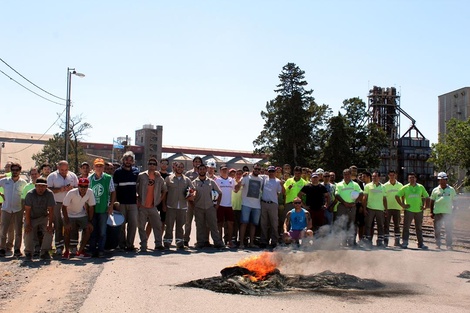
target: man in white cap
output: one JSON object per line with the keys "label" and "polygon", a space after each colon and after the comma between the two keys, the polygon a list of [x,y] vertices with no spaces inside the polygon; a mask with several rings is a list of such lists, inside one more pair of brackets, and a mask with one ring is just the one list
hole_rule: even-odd
{"label": "man in white cap", "polygon": [[440,172],[437,178],[440,185],[433,189],[430,196],[431,202],[430,206],[431,210],[431,216],[434,220],[434,229],[437,249],[440,249],[441,245],[441,230],[443,225],[445,226],[446,240],[446,244],[447,250],[452,250],[453,232],[453,223],[452,219],[453,205],[453,200],[456,195],[455,189],[447,183],[448,175],[444,172]]}

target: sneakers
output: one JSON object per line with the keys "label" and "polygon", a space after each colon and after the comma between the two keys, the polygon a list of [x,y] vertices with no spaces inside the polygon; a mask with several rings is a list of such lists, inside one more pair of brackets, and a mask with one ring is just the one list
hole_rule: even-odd
{"label": "sneakers", "polygon": [[87,253],[83,252],[79,253],[77,253],[77,258],[83,259],[87,259],[91,258],[91,255]]}
{"label": "sneakers", "polygon": [[156,246],[154,250],[162,251],[166,249],[165,248],[163,245],[158,245],[160,246]]}
{"label": "sneakers", "polygon": [[143,253],[147,252],[147,247],[143,246],[141,246],[139,252]]}
{"label": "sneakers", "polygon": [[417,248],[424,250],[428,250],[428,247],[426,245],[422,244],[417,246],[419,247]]}
{"label": "sneakers", "polygon": [[453,247],[451,246],[446,246],[446,249],[449,251],[453,251]]}
{"label": "sneakers", "polygon": [[62,248],[56,248],[55,254],[61,256],[63,252]]}
{"label": "sneakers", "polygon": [[406,244],[402,244],[401,247],[403,249],[407,249],[408,247],[408,245]]}
{"label": "sneakers", "polygon": [[0,257],[5,257],[6,256],[6,252],[5,249],[0,249]]}
{"label": "sneakers", "polygon": [[44,253],[40,255],[40,259],[45,260],[51,260],[51,257],[49,253],[47,252]]}
{"label": "sneakers", "polygon": [[188,241],[184,241],[184,246],[189,247],[189,242]]}
{"label": "sneakers", "polygon": [[105,255],[104,251],[100,251],[99,253],[98,251],[98,258],[105,258]]}
{"label": "sneakers", "polygon": [[29,262],[32,261],[32,254],[30,253],[26,253],[25,256],[25,261]]}
{"label": "sneakers", "polygon": [[70,254],[69,250],[65,250],[65,251],[62,256],[62,259],[70,259]]}
{"label": "sneakers", "polygon": [[15,249],[14,252],[14,257],[17,257],[18,258],[22,256],[22,254],[20,250],[19,249]]}

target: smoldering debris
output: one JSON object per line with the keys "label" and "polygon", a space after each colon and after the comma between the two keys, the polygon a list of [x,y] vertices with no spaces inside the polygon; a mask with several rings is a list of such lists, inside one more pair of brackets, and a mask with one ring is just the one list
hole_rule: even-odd
{"label": "smoldering debris", "polygon": [[[464,271],[457,276],[457,277],[466,279],[470,279],[470,273],[470,271]],[[470,283],[470,280],[468,281],[466,282],[469,283]]]}
{"label": "smoldering debris", "polygon": [[275,271],[266,276],[263,280],[254,280],[242,270],[238,269],[232,269],[229,275],[226,270],[223,276],[213,277],[195,280],[178,285],[180,287],[187,287],[200,288],[222,293],[249,295],[255,295],[259,296],[282,292],[303,291],[307,291],[325,293],[325,291],[333,291],[335,290],[344,292],[349,291],[373,291],[382,289],[386,286],[378,281],[371,279],[364,279],[344,273],[334,273],[330,271],[326,271],[313,275],[282,275],[279,271]]}

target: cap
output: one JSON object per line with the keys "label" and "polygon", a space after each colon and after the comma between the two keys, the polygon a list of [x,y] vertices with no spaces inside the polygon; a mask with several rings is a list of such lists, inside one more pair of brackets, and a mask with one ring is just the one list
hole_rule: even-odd
{"label": "cap", "polygon": [[222,169],[227,168],[227,164],[225,163],[224,163],[220,165],[220,169]]}
{"label": "cap", "polygon": [[206,161],[206,166],[209,167],[215,168],[216,167],[216,163],[214,159],[210,159]]}
{"label": "cap", "polygon": [[318,173],[316,172],[315,172],[311,174],[311,177],[319,177]]}
{"label": "cap", "polygon": [[229,172],[236,172],[236,169],[232,168],[231,169],[230,167]]}
{"label": "cap", "polygon": [[448,177],[446,173],[444,172],[440,172],[437,177],[439,179],[448,179]]}
{"label": "cap", "polygon": [[89,185],[89,181],[88,178],[79,178],[78,183],[79,187],[80,185],[84,186],[82,185],[87,185],[87,186]]}
{"label": "cap", "polygon": [[82,162],[80,166],[81,167],[85,166],[83,165],[89,166],[89,163],[87,162]]}
{"label": "cap", "polygon": [[96,158],[94,161],[94,165],[103,165],[104,167],[105,163],[104,160],[101,158]]}
{"label": "cap", "polygon": [[315,172],[317,174],[322,174],[323,175],[324,174],[324,170],[322,168],[318,168]]}
{"label": "cap", "polygon": [[35,185],[43,185],[47,186],[47,180],[44,178],[40,177],[38,178],[37,179]]}
{"label": "cap", "polygon": [[268,172],[275,172],[276,171],[276,167],[274,166],[269,166],[267,169]]}

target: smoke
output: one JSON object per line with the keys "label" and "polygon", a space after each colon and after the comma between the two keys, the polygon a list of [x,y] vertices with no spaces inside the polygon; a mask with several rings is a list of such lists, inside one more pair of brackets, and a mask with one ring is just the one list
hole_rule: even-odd
{"label": "smoke", "polygon": [[326,225],[320,228],[313,239],[313,243],[308,239],[303,242],[299,245],[282,246],[275,249],[273,255],[282,273],[300,275],[311,275],[325,271],[342,272],[363,277],[375,278],[383,277],[385,272],[387,278],[398,277],[406,277],[416,281],[423,279],[421,272],[416,270],[423,265],[417,264],[410,264],[405,267],[399,266],[401,250],[393,248],[383,249],[375,249],[368,251],[346,247],[347,238],[354,238],[356,231],[354,226],[347,228],[347,216],[342,216],[337,219],[333,225]]}

